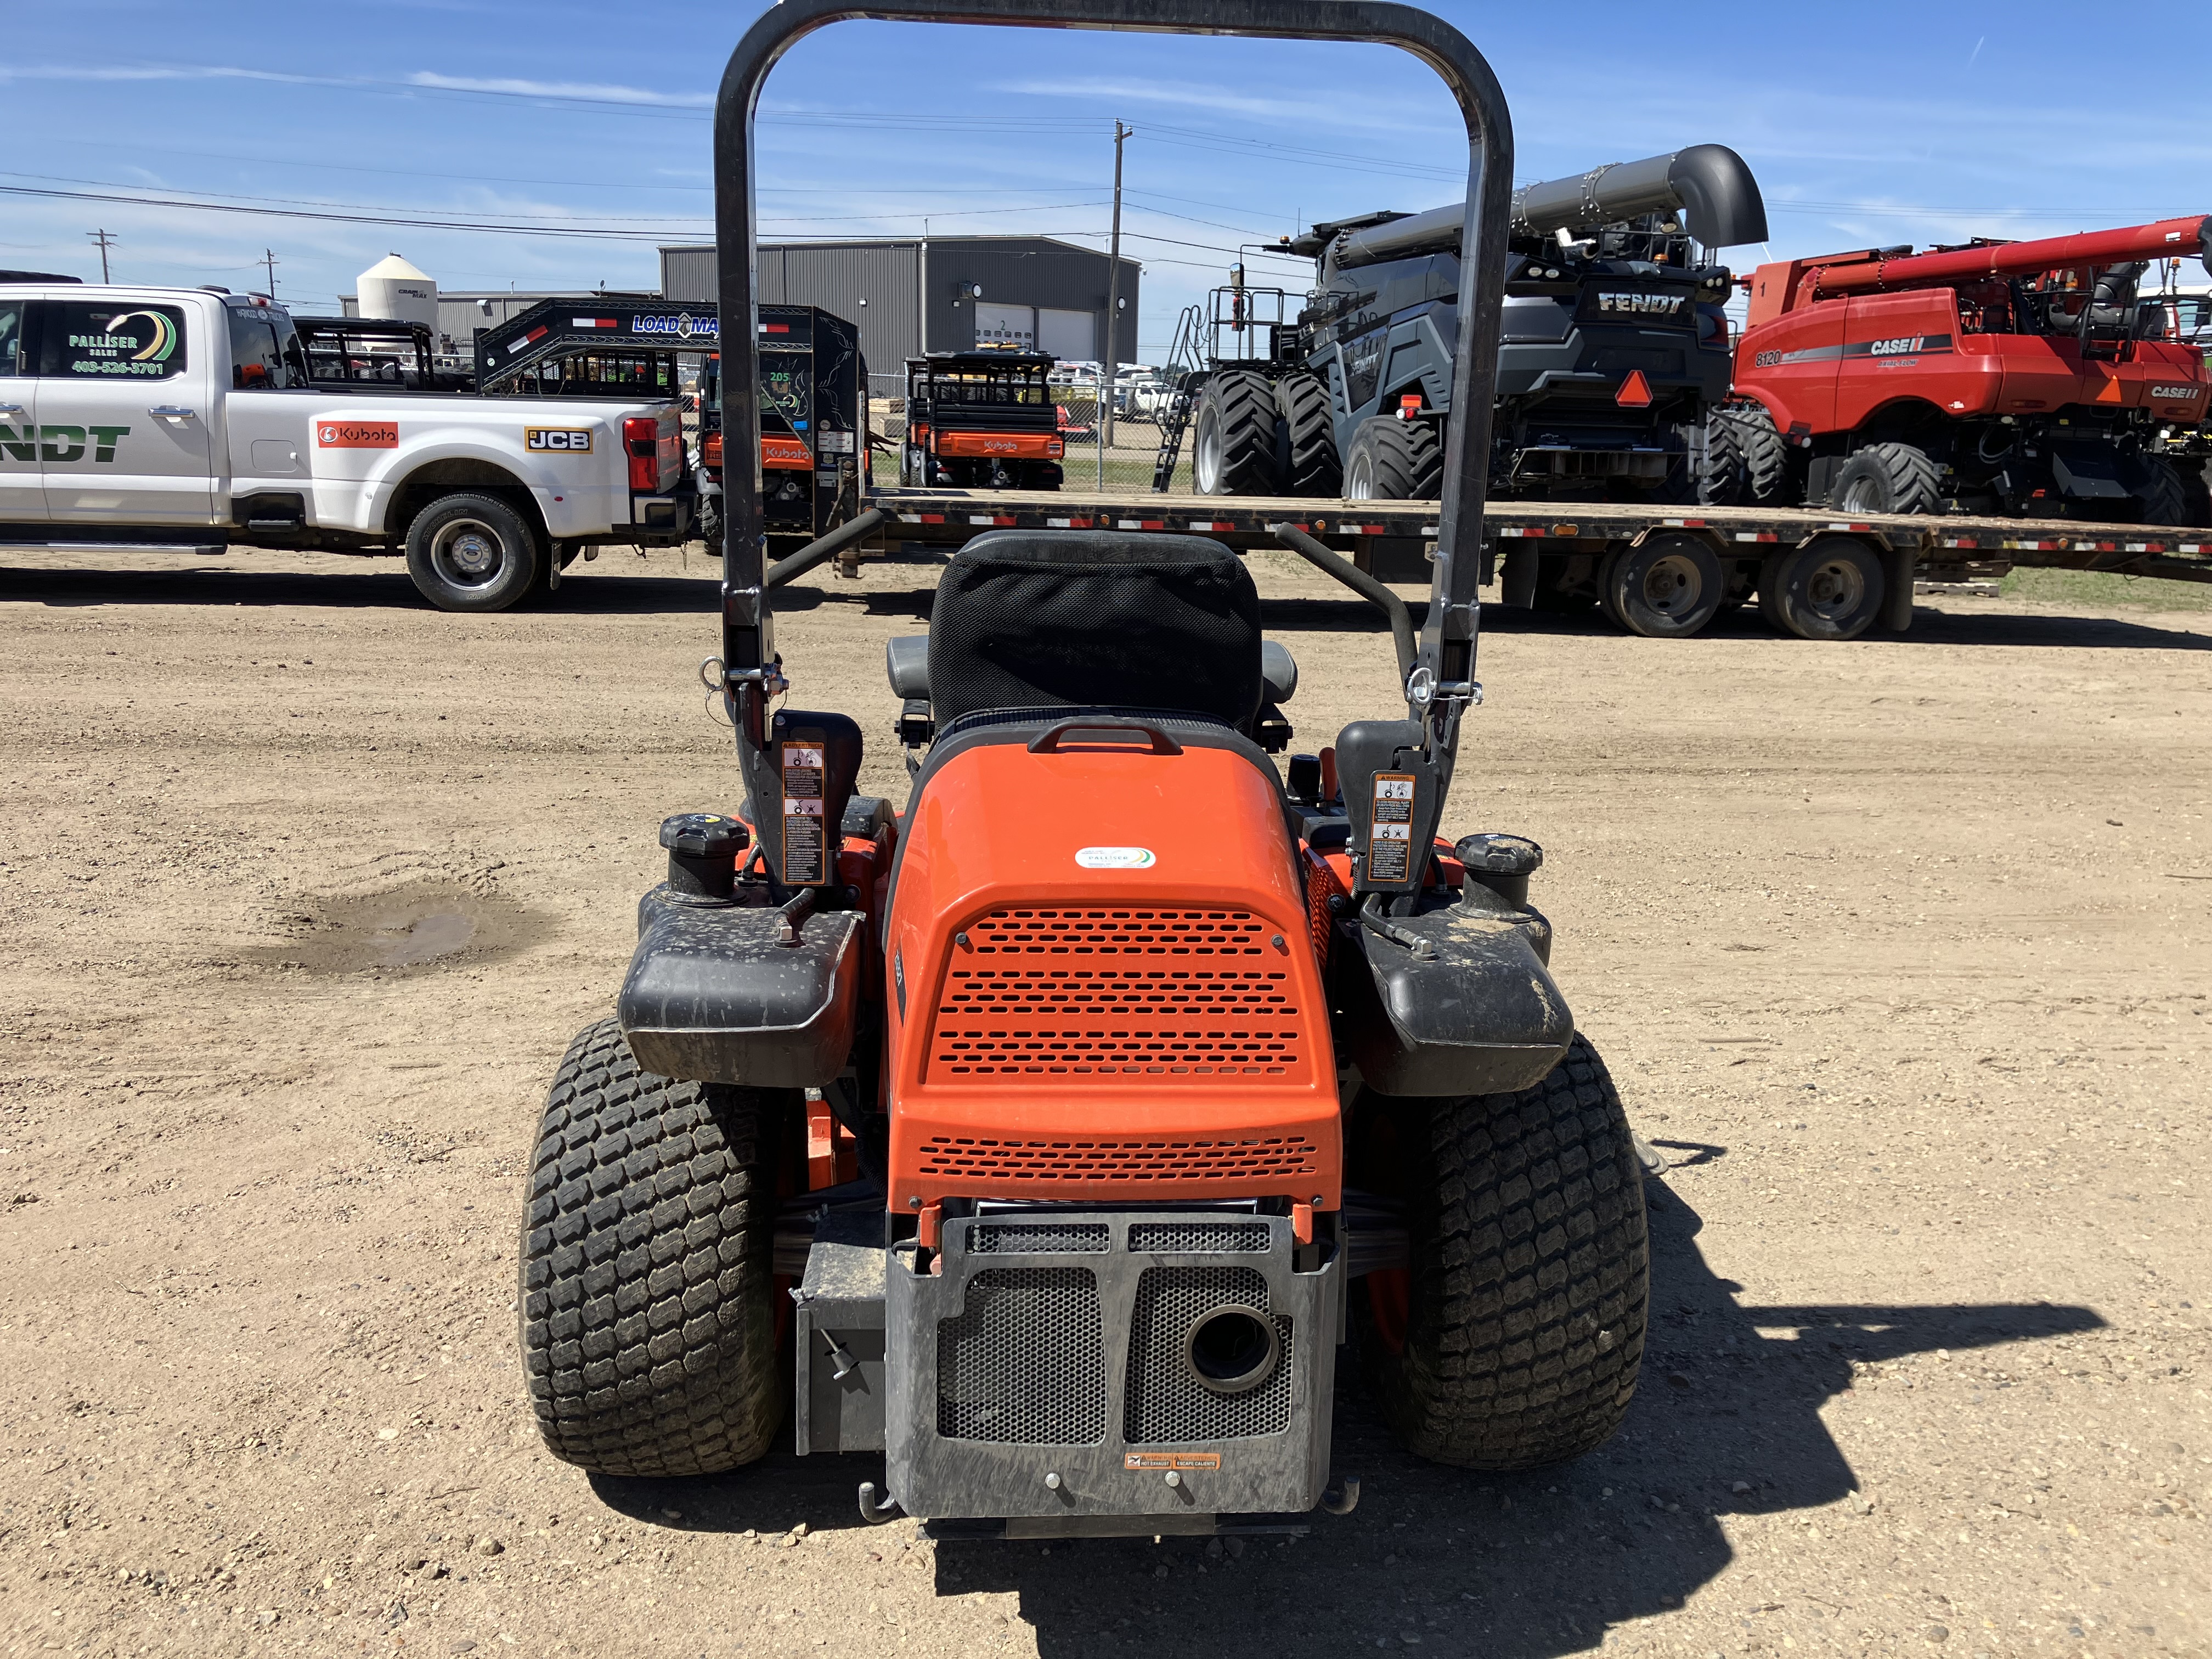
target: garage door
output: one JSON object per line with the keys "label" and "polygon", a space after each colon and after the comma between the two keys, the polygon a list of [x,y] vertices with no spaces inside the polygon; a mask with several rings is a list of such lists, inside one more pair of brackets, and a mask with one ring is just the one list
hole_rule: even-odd
{"label": "garage door", "polygon": [[975,304],[975,337],[977,345],[1006,346],[1028,350],[1036,349],[1036,314],[1031,307],[979,301]]}
{"label": "garage door", "polygon": [[1090,362],[1097,360],[1095,313],[1042,308],[1037,313],[1037,348],[1063,361]]}

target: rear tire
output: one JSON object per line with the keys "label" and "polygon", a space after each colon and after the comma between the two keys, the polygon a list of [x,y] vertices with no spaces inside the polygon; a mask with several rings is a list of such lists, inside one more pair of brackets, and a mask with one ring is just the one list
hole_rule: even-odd
{"label": "rear tire", "polygon": [[1781,502],[1790,474],[1790,453],[1765,408],[1753,403],[1712,410],[1708,416],[1705,459],[1698,477],[1698,500],[1707,505],[1774,505]]}
{"label": "rear tire", "polygon": [[465,491],[439,498],[416,516],[406,534],[406,557],[409,573],[417,590],[440,609],[457,612],[489,612],[507,609],[528,595],[545,562],[536,532],[522,514],[498,497]]}
{"label": "rear tire", "polygon": [[1330,397],[1325,381],[1311,372],[1296,372],[1276,382],[1275,395],[1285,436],[1286,459],[1285,485],[1292,495],[1335,497],[1341,489],[1342,470],[1336,447]]}
{"label": "rear tire", "polygon": [[1881,560],[1869,546],[1852,537],[1832,535],[1818,538],[1804,547],[1782,550],[1771,556],[1762,570],[1759,583],[1759,612],[1771,627],[1808,641],[1849,641],[1864,634],[1882,614],[1887,581]]}
{"label": "rear tire", "polygon": [[1641,1166],[1612,1080],[1593,1048],[1577,1033],[1566,1055],[1542,1082],[1518,1094],[1399,1102],[1391,1106],[1403,1156],[1413,1267],[1402,1278],[1371,1275],[1360,1298],[1363,1351],[1383,1413],[1408,1450],[1433,1462],[1474,1469],[1513,1471],[1555,1462],[1586,1453],[1615,1432],[1634,1395],[1645,1340],[1650,1272]]}
{"label": "rear tire", "polygon": [[539,1133],[521,1251],[521,1340],[526,1379],[543,1439],[557,1458],[599,1474],[654,1477],[716,1474],[760,1458],[781,1418],[783,1401],[771,1289],[775,1208],[773,1147],[779,1097],[770,1092],[672,1080],[641,1071],[616,1021],[589,1025],[574,1041],[555,1078]]}
{"label": "rear tire", "polygon": [[1202,389],[1194,417],[1194,478],[1199,494],[1218,495],[1267,495],[1280,489],[1280,435],[1274,391],[1266,376],[1249,370],[1223,370],[1210,375]]}
{"label": "rear tire", "polygon": [[2139,509],[2138,522],[2148,526],[2183,526],[2197,521],[2192,515],[2187,488],[2176,466],[2161,457],[2144,458],[2144,485],[2136,496]]}
{"label": "rear tire", "polygon": [[1846,459],[1838,474],[1831,493],[1831,504],[1844,512],[1877,514],[1929,514],[1942,511],[1939,471],[1935,461],[1923,450],[1904,442],[1865,445]]}
{"label": "rear tire", "polygon": [[1717,557],[1701,537],[1678,532],[1655,536],[1607,561],[1603,603],[1607,614],[1630,632],[1649,638],[1683,638],[1701,631],[1718,612],[1727,583]]}
{"label": "rear tire", "polygon": [[1343,483],[1345,498],[1355,500],[1439,500],[1441,495],[1442,449],[1437,429],[1432,422],[1376,416],[1360,423],[1345,460]]}

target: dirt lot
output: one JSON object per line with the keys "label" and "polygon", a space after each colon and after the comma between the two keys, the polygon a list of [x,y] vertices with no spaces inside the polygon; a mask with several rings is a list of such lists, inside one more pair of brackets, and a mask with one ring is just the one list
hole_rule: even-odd
{"label": "dirt lot", "polygon": [[[611,1006],[664,812],[734,804],[733,767],[693,674],[714,642],[708,568],[624,556],[581,568],[550,606],[477,620],[422,609],[394,563],[257,554],[216,561],[0,559],[0,1251],[11,1280],[0,1315],[0,1647],[9,1653],[1100,1654],[1316,1655],[1401,1646],[1455,1653],[2212,1654],[2212,1261],[2205,1078],[2212,1051],[2211,616],[1945,599],[1904,640],[1825,647],[1771,638],[1746,620],[1682,644],[1626,640],[1585,625],[1497,619],[1449,828],[1520,830],[1547,847],[1538,896],[1560,932],[1555,969],[1644,1133],[1679,1162],[1653,1192],[1656,1346],[1626,1431],[1577,1466],[1505,1480],[1420,1466],[1393,1449],[1346,1373],[1336,1463],[1366,1482],[1361,1509],[1295,1543],[944,1547],[858,1523],[851,1494],[877,1461],[776,1458],[733,1478],[669,1486],[587,1480],[538,1449],[515,1360],[514,1259],[523,1170],[544,1085],[569,1034]],[[880,643],[926,616],[934,567],[916,562],[793,590],[780,628],[799,705],[847,708],[878,744],[864,787],[903,794]],[[1285,561],[1260,560],[1269,626],[1302,659],[1302,744],[1389,707],[1388,652],[1364,613]]]}

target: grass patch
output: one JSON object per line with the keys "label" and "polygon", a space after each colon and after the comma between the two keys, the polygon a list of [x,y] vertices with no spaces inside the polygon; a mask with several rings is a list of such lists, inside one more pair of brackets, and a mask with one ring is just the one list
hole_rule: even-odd
{"label": "grass patch", "polygon": [[2212,611],[2212,584],[2060,568],[2022,568],[2013,570],[2002,580],[2000,590],[2003,597],[2034,602],[2106,607],[2134,607],[2179,611]]}

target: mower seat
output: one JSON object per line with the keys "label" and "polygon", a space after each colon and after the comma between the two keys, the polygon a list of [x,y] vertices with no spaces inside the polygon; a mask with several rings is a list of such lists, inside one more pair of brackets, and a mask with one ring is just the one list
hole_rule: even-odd
{"label": "mower seat", "polygon": [[[896,636],[886,641],[886,672],[891,690],[904,701],[929,702],[928,635]],[[1263,639],[1261,643],[1261,667],[1266,700],[1279,706],[1291,700],[1298,684],[1298,666],[1288,648],[1277,641]]]}

